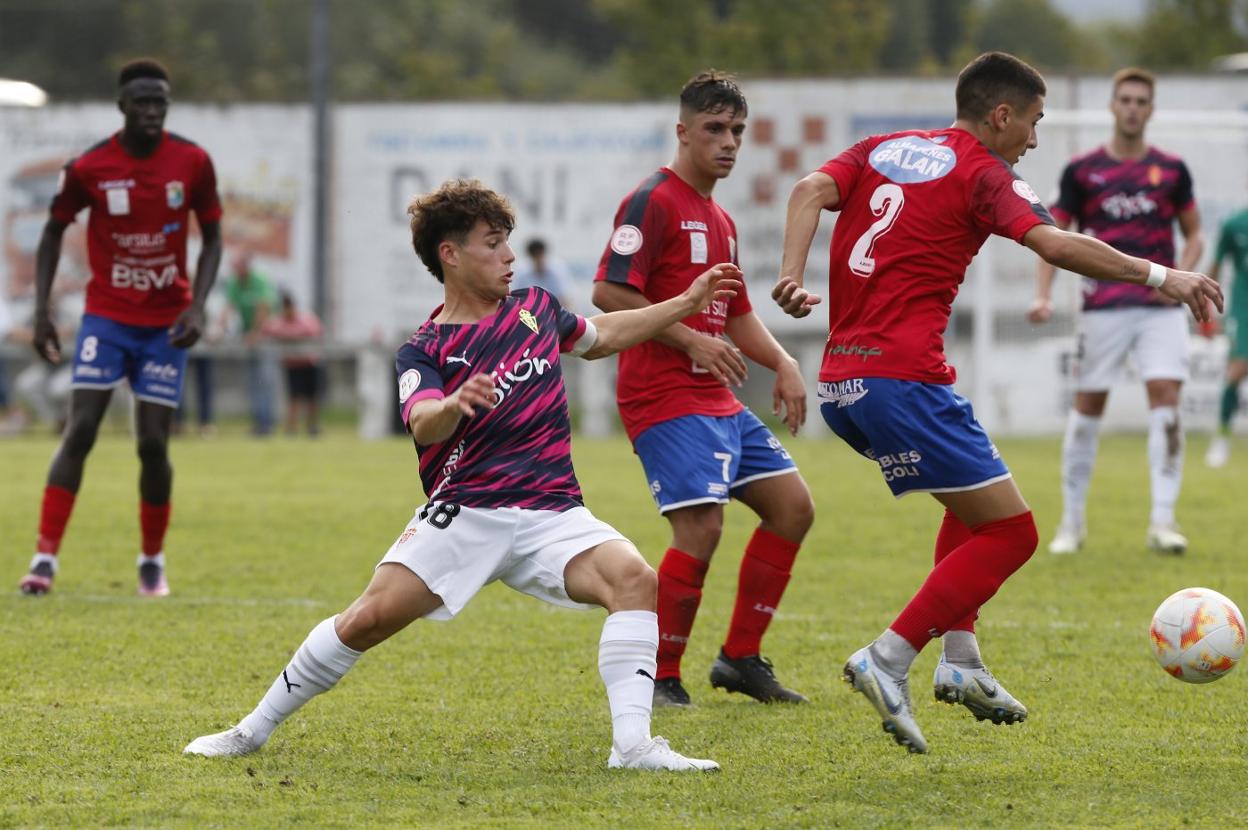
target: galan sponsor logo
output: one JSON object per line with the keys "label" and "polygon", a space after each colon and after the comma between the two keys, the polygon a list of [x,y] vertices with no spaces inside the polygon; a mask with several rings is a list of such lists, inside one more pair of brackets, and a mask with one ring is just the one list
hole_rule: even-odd
{"label": "galan sponsor logo", "polygon": [[953,149],[918,136],[907,136],[883,142],[870,153],[869,162],[874,169],[887,178],[900,184],[919,183],[937,180],[945,176],[956,166],[957,156]]}

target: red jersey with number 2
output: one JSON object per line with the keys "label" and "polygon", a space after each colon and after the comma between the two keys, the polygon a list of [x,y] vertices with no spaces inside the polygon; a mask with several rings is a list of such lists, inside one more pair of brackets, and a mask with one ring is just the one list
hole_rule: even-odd
{"label": "red jersey with number 2", "polygon": [[126,152],[115,134],[66,164],[51,209],[52,218],[68,225],[83,208],[90,208],[87,239],[91,275],[86,294],[86,311],[127,325],[158,327],[171,325],[191,301],[186,259],[189,212],[193,210],[201,224],[216,222],[222,217],[214,170],[209,154],[192,142],[167,131],[152,155],[139,159]]}
{"label": "red jersey with number 2", "polygon": [[943,334],[967,267],[990,233],[1020,241],[1033,226],[1054,221],[1031,187],[1014,173],[1012,166],[959,127],[928,131],[909,131],[865,138],[819,168],[836,181],[840,195],[840,213],[831,240],[828,296],[829,333],[819,378],[823,382],[859,377],[880,377],[944,384],[954,383],[956,372],[945,360]]}
{"label": "red jersey with number 2", "polygon": [[[638,290],[652,304],[680,295],[701,274],[716,263],[737,263],[737,233],[732,219],[712,198],[704,197],[668,168],[659,169],[624,199],[617,210],[614,230],[594,280],[627,284]],[[688,415],[728,416],[744,409],[732,391],[679,350],[650,339],[619,354],[617,396],[622,421],[630,440],[657,423]],[[722,338],[728,318],[752,311],[744,285],[730,301],[714,301],[706,310],[682,320],[683,324],[705,335]]]}

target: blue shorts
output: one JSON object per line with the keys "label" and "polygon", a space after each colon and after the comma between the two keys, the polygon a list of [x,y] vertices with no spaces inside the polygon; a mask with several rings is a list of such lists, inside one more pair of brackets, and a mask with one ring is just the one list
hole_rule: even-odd
{"label": "blue shorts", "polygon": [[893,494],[898,497],[910,492],[952,492],[976,489],[1011,477],[998,452],[973,414],[970,402],[953,392],[952,386],[882,378],[858,378],[818,384],[822,416],[832,430],[856,451],[877,462]]}
{"label": "blue shorts", "polygon": [[180,402],[187,351],[170,345],[168,327],[152,327],[127,325],[100,316],[88,314],[83,316],[77,337],[73,363],[72,387],[76,389],[112,389],[124,379],[128,380],[136,399],[176,408]]}
{"label": "blue shorts", "polygon": [[698,504],[727,502],[749,483],[760,479],[797,471],[792,458],[772,432],[750,410],[746,409],[734,415],[719,417],[692,415],[675,418],[650,427],[635,438],[634,449],[642,463],[652,494],[661,513]]}

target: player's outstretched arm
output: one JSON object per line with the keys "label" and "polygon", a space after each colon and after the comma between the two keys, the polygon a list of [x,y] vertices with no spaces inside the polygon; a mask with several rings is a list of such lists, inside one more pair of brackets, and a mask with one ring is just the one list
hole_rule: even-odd
{"label": "player's outstretched arm", "polygon": [[[1043,259],[1038,259],[1037,264],[1036,295],[1027,313],[1029,321],[1034,324],[1044,324],[1050,320],[1052,313],[1052,286],[1055,280],[1057,267]],[[1060,220],[1055,223],[1061,230],[1068,230],[1071,224],[1069,220]]]}
{"label": "player's outstretched arm", "polygon": [[1165,296],[1187,305],[1196,319],[1203,322],[1211,318],[1210,304],[1220,312],[1223,308],[1223,295],[1219,285],[1205,275],[1165,267],[1139,258],[1128,256],[1095,238],[1062,230],[1053,226],[1042,224],[1034,227],[1024,235],[1023,243],[1050,264],[1099,280],[1149,285]]}
{"label": "player's outstretched arm", "polygon": [[202,246],[198,260],[192,291],[192,303],[181,314],[170,329],[169,338],[171,345],[180,348],[188,348],[198,341],[206,329],[205,304],[216,279],[223,248],[220,224],[215,221],[201,224]]}
{"label": "player's outstretched arm", "polygon": [[35,350],[45,361],[59,364],[61,357],[59,337],[50,315],[49,300],[61,252],[63,237],[67,224],[50,218],[44,226],[36,253],[35,296],[32,343]]}
{"label": "player's outstretched arm", "polygon": [[726,334],[749,359],[775,372],[776,378],[773,390],[773,414],[782,418],[792,435],[796,435],[799,428],[804,424],[806,416],[807,391],[798,363],[783,347],[755,313],[751,311],[744,314],[729,317],[726,324]]}
{"label": "player's outstretched arm", "polygon": [[[738,350],[733,344],[719,338],[695,330],[678,321],[658,333],[651,339],[685,353],[693,363],[705,369],[718,381],[727,386],[742,386],[747,376],[747,367]],[[643,294],[631,285],[606,281],[595,282],[593,293],[593,304],[604,312],[646,308],[652,304]]]}
{"label": "player's outstretched arm", "polygon": [[799,318],[809,315],[813,306],[821,302],[821,298],[803,288],[805,269],[810,247],[817,229],[821,213],[825,209],[836,210],[840,203],[839,187],[831,176],[821,172],[815,172],[803,178],[795,185],[788,202],[783,240],[781,269],[778,281],[772,292],[772,297],[787,315]]}
{"label": "player's outstretched arm", "polygon": [[474,416],[478,409],[492,409],[494,405],[495,388],[492,376],[482,373],[478,373],[468,378],[456,391],[441,399],[429,399],[417,402],[412,408],[408,417],[409,429],[417,443],[426,446],[446,439],[454,432],[462,418]]}
{"label": "player's outstretched arm", "polygon": [[598,333],[594,345],[582,355],[587,359],[596,359],[616,353],[653,337],[679,321],[704,309],[716,300],[726,301],[732,298],[742,286],[740,269],[732,263],[722,263],[711,267],[696,278],[684,292],[668,300],[641,308],[614,311],[589,318]]}

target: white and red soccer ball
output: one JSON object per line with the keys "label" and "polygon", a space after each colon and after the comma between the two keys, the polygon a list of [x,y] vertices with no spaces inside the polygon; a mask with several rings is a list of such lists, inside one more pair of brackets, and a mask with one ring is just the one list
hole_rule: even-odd
{"label": "white and red soccer ball", "polygon": [[1232,601],[1218,592],[1204,588],[1190,588],[1176,592],[1161,603],[1153,617],[1150,629],[1150,638],[1155,658],[1165,671],[1181,681],[1192,683],[1208,683],[1221,677],[1232,670],[1242,658],[1245,648],[1245,624],[1243,616]]}

